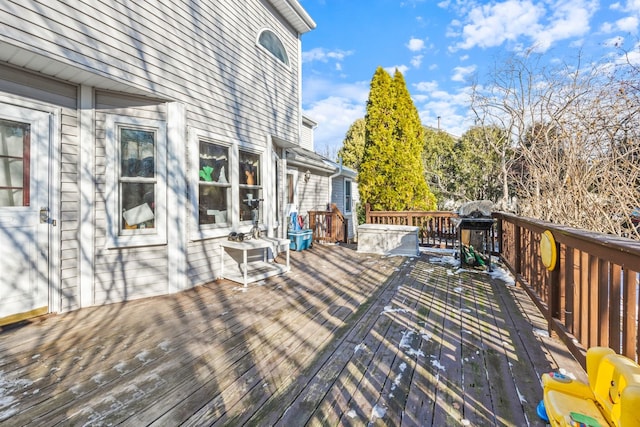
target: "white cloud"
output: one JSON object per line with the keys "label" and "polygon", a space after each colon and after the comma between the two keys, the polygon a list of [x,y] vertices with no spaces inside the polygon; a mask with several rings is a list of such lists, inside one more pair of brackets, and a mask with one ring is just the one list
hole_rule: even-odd
{"label": "white cloud", "polygon": [[628,13],[628,16],[623,17],[613,22],[605,22],[600,25],[600,30],[604,33],[611,33],[616,31],[620,31],[633,34],[637,34],[640,26],[640,0],[629,0],[624,4],[617,2],[610,5],[610,9],[619,13]]}
{"label": "white cloud", "polygon": [[313,76],[304,79],[302,91],[304,105],[312,104],[320,100],[330,97],[340,97],[353,100],[355,102],[365,103],[368,97],[370,81],[364,81],[349,83],[337,82],[323,77]]}
{"label": "white cloud", "polygon": [[604,46],[613,47],[620,47],[622,46],[624,42],[624,38],[619,36],[615,36],[617,37],[614,37],[604,41],[603,44]]}
{"label": "white cloud", "polygon": [[420,82],[413,85],[419,92],[432,92],[438,89],[438,83],[435,81],[428,81],[423,82]]}
{"label": "white cloud", "polygon": [[384,69],[392,76],[394,75],[396,70],[400,71],[404,76],[409,69],[409,67],[405,65],[394,65],[396,66],[384,67]]}
{"label": "white cloud", "polygon": [[314,134],[314,142],[316,150],[323,150],[327,147],[331,147],[330,152],[338,150],[342,145],[347,130],[356,119],[365,117],[366,104],[363,102],[356,102],[356,100],[337,96],[329,96],[329,97],[319,100],[303,108],[304,114],[319,123]]}
{"label": "white cloud", "polygon": [[615,10],[613,6],[618,6],[619,10],[638,14],[640,11],[640,0],[627,0],[626,4],[622,5],[619,2],[614,4],[611,8]]}
{"label": "white cloud", "polygon": [[616,25],[621,31],[628,32],[634,34],[638,33],[639,18],[634,16],[628,16],[630,17],[623,18],[617,21],[616,20]]}
{"label": "white cloud", "polygon": [[354,51],[348,51],[338,50],[330,51],[323,48],[315,48],[308,51],[302,51],[302,62],[311,62],[316,61],[325,62],[325,63],[331,60],[341,61],[348,56],[352,55]]}
{"label": "white cloud", "polygon": [[640,53],[637,49],[627,54],[626,58],[629,64],[633,65],[636,67],[640,66]]}
{"label": "white cloud", "polygon": [[408,45],[406,45],[409,50],[413,52],[418,52],[424,49],[425,45],[425,44],[424,40],[416,38],[411,38],[407,44]]}
{"label": "white cloud", "polygon": [[316,149],[322,150],[326,147],[331,147],[336,151],[341,147],[347,130],[356,119],[364,117],[369,90],[369,82],[343,83],[333,81],[320,77],[312,77],[304,80],[303,95],[303,112],[319,124],[315,130],[314,137]]}
{"label": "white cloud", "polygon": [[470,9],[465,22],[461,23],[456,20],[451,22],[448,35],[463,38],[449,50],[466,49],[471,49],[475,47],[487,48],[499,46],[507,42],[517,44],[521,38],[528,39],[538,51],[547,51],[556,41],[581,36],[588,33],[590,29],[590,20],[598,7],[598,0],[551,0],[544,2],[534,2],[530,0],[505,0],[505,1],[481,5],[476,5]]}
{"label": "white cloud", "polygon": [[468,22],[462,28],[463,41],[457,44],[457,48],[470,49],[477,46],[485,48],[498,46],[508,40],[515,41],[520,36],[528,32],[538,33],[540,26],[539,21],[544,15],[545,11],[543,5],[539,4],[535,5],[529,0],[508,0],[500,3],[488,4],[474,7],[469,13]]}
{"label": "white cloud", "polygon": [[415,55],[411,60],[411,65],[415,68],[420,68],[422,62],[423,56],[424,55]]}
{"label": "white cloud", "polygon": [[556,2],[552,7],[553,13],[550,18],[548,23],[543,30],[533,35],[534,45],[541,51],[546,51],[555,41],[578,37],[588,33],[590,29],[589,23],[598,6],[586,0],[578,1],[561,0]]}
{"label": "white cloud", "polygon": [[622,10],[623,6],[618,2],[614,2],[616,3],[613,3],[608,7],[612,10]]}
{"label": "white cloud", "polygon": [[613,24],[609,22],[604,22],[600,27],[600,31],[606,34],[606,33],[610,33],[614,31],[614,26]]}
{"label": "white cloud", "polygon": [[429,102],[421,105],[418,108],[422,123],[427,126],[437,127],[438,121],[438,117],[440,117],[440,128],[454,135],[461,136],[469,127],[473,125],[473,117],[468,107],[470,99],[471,88],[466,87],[454,93],[450,93],[445,91],[434,91]]}
{"label": "white cloud", "polygon": [[454,68],[453,70],[454,72],[451,78],[452,81],[462,82],[466,81],[467,77],[476,71],[477,67],[475,65],[471,65],[466,67],[459,66]]}

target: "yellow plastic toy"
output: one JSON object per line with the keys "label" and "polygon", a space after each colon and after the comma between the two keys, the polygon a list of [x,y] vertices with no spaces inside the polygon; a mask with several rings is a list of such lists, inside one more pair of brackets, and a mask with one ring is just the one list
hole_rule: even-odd
{"label": "yellow plastic toy", "polygon": [[602,427],[612,426],[617,427],[640,427],[640,365],[606,347],[593,347],[588,350],[586,357],[588,384],[556,373],[542,374],[544,410],[551,426]]}

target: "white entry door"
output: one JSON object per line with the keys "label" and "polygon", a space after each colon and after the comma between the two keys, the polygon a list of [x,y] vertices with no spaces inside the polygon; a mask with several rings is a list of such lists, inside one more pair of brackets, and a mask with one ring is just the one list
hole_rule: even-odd
{"label": "white entry door", "polygon": [[47,113],[0,103],[0,325],[20,318],[46,313],[49,309],[49,240],[51,221],[48,216],[49,182],[50,115]]}

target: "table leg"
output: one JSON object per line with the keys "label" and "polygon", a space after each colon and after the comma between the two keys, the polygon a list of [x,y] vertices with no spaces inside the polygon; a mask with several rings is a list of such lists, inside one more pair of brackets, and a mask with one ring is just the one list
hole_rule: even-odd
{"label": "table leg", "polygon": [[223,279],[224,279],[224,258],[225,250],[223,246],[221,244],[220,249],[221,250],[220,257],[221,261],[220,262],[220,278]]}
{"label": "table leg", "polygon": [[246,287],[248,283],[247,282],[247,268],[248,270],[247,261],[247,251],[245,248],[243,251],[243,258],[244,272],[243,270],[244,286]]}

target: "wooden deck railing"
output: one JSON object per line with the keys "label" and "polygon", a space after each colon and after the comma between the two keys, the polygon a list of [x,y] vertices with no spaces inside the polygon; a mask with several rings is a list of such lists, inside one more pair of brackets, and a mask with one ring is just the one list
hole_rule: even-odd
{"label": "wooden deck railing", "polygon": [[[638,280],[640,268],[640,242],[610,235],[586,231],[504,213],[497,213],[501,257],[547,318],[550,331],[557,333],[574,355],[585,366],[585,349],[594,346],[606,346],[638,362],[640,353],[638,299]],[[540,236],[546,230],[550,230],[556,242],[558,260],[556,268],[549,272],[542,263],[540,255]]]}
{"label": "wooden deck railing", "polygon": [[347,242],[348,234],[348,221],[335,204],[331,204],[331,211],[309,211],[309,226],[313,233],[313,242],[328,243]]}
{"label": "wooden deck railing", "polygon": [[457,238],[457,231],[455,226],[451,219],[457,217],[457,214],[449,211],[405,211],[401,212],[385,211],[371,211],[369,204],[365,204],[366,223],[371,224],[383,224],[406,225],[415,226],[419,227],[419,236],[421,244],[428,246],[435,246],[445,248],[454,248]]}
{"label": "wooden deck railing", "polygon": [[[586,231],[505,213],[494,213],[497,223],[497,240],[496,251],[515,277],[518,284],[524,288],[548,320],[549,332],[557,334],[576,358],[585,367],[585,350],[593,346],[606,346],[638,362],[640,358],[640,284],[640,242],[610,235]],[[375,212],[367,210],[367,223],[410,225],[419,226],[423,244],[457,247],[457,234],[451,220],[457,214],[450,212]],[[540,235],[550,229],[556,242],[557,264],[553,271],[548,271],[542,263],[540,255]]]}

